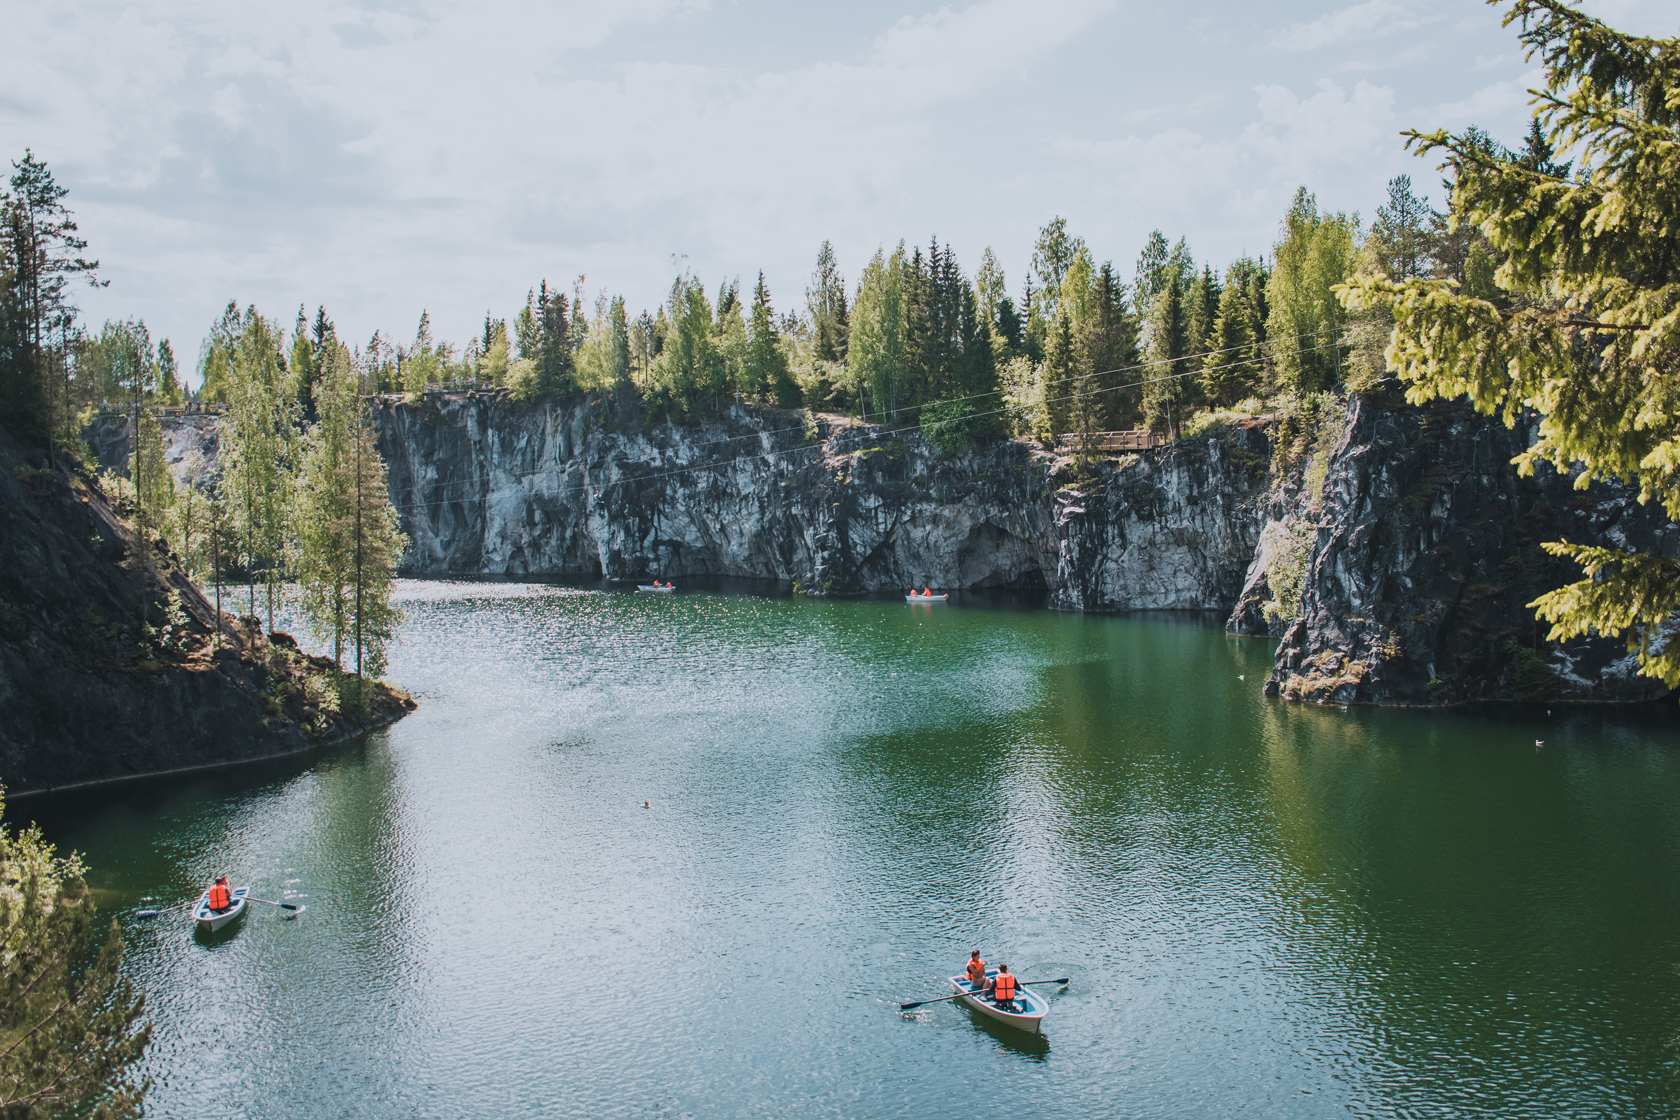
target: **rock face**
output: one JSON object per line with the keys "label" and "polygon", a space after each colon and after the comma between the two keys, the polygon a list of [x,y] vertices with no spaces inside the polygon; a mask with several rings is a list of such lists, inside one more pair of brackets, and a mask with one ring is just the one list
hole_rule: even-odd
{"label": "rock face", "polygon": [[1099,466],[1094,481],[1083,490],[1057,491],[1056,568],[1051,581],[1053,606],[1084,611],[1191,610],[1230,612],[1242,593],[1244,573],[1255,553],[1264,513],[1270,446],[1264,432],[1257,429],[1235,429],[1184,441],[1164,450]]}
{"label": "rock face", "polygon": [[0,779],[9,794],[165,770],[245,760],[298,750],[394,720],[412,704],[386,689],[377,688],[368,714],[351,719],[322,706],[323,663],[264,637],[257,621],[220,616],[222,643],[215,649],[216,610],[160,548],[142,564],[134,534],[91,478],[48,468],[41,454],[0,429]]}
{"label": "rock face", "polygon": [[470,573],[603,575],[617,580],[723,574],[795,582],[812,591],[861,594],[915,587],[1048,589],[1053,606],[1077,610],[1180,609],[1230,611],[1255,546],[1268,452],[1263,431],[1232,431],[1182,443],[1169,451],[1102,464],[1088,490],[1056,489],[1055,458],[1015,441],[999,441],[947,457],[912,430],[890,430],[820,418],[809,431],[800,413],[737,411],[705,424],[624,432],[600,426],[594,401],[576,398],[526,406],[492,396],[439,395],[415,404],[384,400],[377,412],[394,498],[412,542],[407,566],[412,574]]}
{"label": "rock face", "polygon": [[[413,402],[383,397],[374,407],[394,501],[411,542],[404,574],[596,575],[621,580],[725,575],[792,582],[813,593],[877,593],[914,587],[1043,589],[1053,607],[1078,611],[1218,610],[1232,632],[1281,638],[1271,690],[1286,697],[1386,704],[1441,704],[1492,698],[1637,701],[1665,691],[1642,676],[1618,639],[1549,644],[1525,603],[1575,577],[1574,566],[1543,554],[1539,542],[1563,538],[1678,554],[1680,530],[1624,488],[1597,485],[1581,493],[1553,474],[1521,480],[1509,461],[1532,440],[1459,404],[1409,407],[1392,386],[1349,401],[1341,436],[1279,470],[1269,428],[1259,421],[1096,465],[1086,483],[1074,485],[1072,462],[1011,440],[945,456],[912,429],[882,429],[832,417],[739,408],[697,425],[617,428],[605,420],[607,403],[579,395],[522,405],[503,394],[430,394]],[[213,417],[167,419],[172,463],[214,458]],[[1296,615],[1268,621],[1271,583],[1305,567]],[[101,460],[126,465],[127,429],[117,417],[97,434]]]}
{"label": "rock face", "polygon": [[913,432],[896,432],[820,419],[809,430],[800,413],[735,411],[699,425],[613,432],[596,423],[597,403],[580,397],[527,405],[496,398],[450,395],[410,405],[387,400],[377,409],[393,498],[412,541],[407,564],[411,574],[462,573],[600,575],[619,580],[725,574],[800,583],[807,590],[840,593],[915,586],[972,587],[1041,586],[1055,545],[1045,463],[1022,444],[999,443],[947,460]]}
{"label": "rock face", "polygon": [[1290,698],[1389,704],[1442,704],[1486,699],[1636,701],[1666,694],[1661,683],[1641,676],[1621,639],[1587,638],[1557,646],[1525,605],[1541,594],[1580,577],[1577,566],[1543,553],[1540,542],[1560,539],[1680,556],[1680,530],[1654,505],[1640,506],[1628,487],[1596,484],[1582,492],[1545,466],[1532,478],[1521,478],[1510,460],[1531,444],[1535,433],[1476,414],[1464,401],[1407,406],[1394,382],[1383,393],[1351,400],[1348,423],[1329,465],[1317,538],[1309,560],[1299,613],[1283,636],[1268,690]]}
{"label": "rock face", "polygon": [[[186,413],[162,418],[160,425],[166,458],[178,485],[190,483],[201,488],[208,488],[216,476],[220,417],[211,413]],[[83,430],[83,438],[94,459],[104,469],[126,477],[131,465],[132,447],[130,418],[118,415],[97,415]]]}

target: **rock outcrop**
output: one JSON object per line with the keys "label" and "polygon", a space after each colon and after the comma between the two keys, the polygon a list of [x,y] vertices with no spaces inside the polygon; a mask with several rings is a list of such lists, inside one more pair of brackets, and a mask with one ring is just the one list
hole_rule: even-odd
{"label": "rock outcrop", "polygon": [[[1177,610],[1220,612],[1232,632],[1281,638],[1271,690],[1287,697],[1385,704],[1441,704],[1492,698],[1632,701],[1662,694],[1614,639],[1551,644],[1525,604],[1576,576],[1572,565],[1544,555],[1539,542],[1563,537],[1677,554],[1680,530],[1623,487],[1597,485],[1583,492],[1551,473],[1521,480],[1510,462],[1533,438],[1456,404],[1409,407],[1394,386],[1348,401],[1338,441],[1334,417],[1313,449],[1298,439],[1280,456],[1265,421],[1252,421],[1150,452],[1095,463],[1081,482],[1071,461],[1018,441],[999,441],[947,456],[912,429],[883,429],[835,417],[737,408],[698,424],[626,426],[608,422],[608,401],[577,395],[521,404],[500,393],[439,393],[374,402],[394,502],[412,542],[404,573],[595,576],[626,580],[726,575],[789,582],[815,594],[881,593],[910,587],[1043,589],[1052,607],[1084,611]],[[212,460],[214,427],[203,416],[167,420],[172,463]],[[127,431],[118,417],[96,443],[114,467],[126,462]]]}
{"label": "rock outcrop", "polygon": [[1640,676],[1623,640],[1595,637],[1553,644],[1527,604],[1541,594],[1580,577],[1575,564],[1546,555],[1540,542],[1558,539],[1680,556],[1680,531],[1655,504],[1642,506],[1631,487],[1595,483],[1584,491],[1543,465],[1532,478],[1521,478],[1510,460],[1532,444],[1535,432],[1479,415],[1464,401],[1409,406],[1392,381],[1379,393],[1351,399],[1346,427],[1330,462],[1298,614],[1284,632],[1268,689],[1289,698],[1355,703],[1444,704],[1487,699],[1637,701],[1666,694],[1660,682]]}
{"label": "rock outcrop", "polygon": [[327,663],[299,653],[283,635],[265,638],[257,620],[220,615],[160,546],[142,556],[135,535],[91,476],[46,464],[45,456],[0,429],[0,779],[9,795],[153,772],[247,760],[300,750],[393,721],[413,704],[382,685],[373,688],[366,708],[353,716],[338,711],[325,686]]}
{"label": "rock outcrop", "polygon": [[597,575],[619,580],[724,575],[794,582],[813,592],[852,593],[931,584],[940,587],[1042,587],[1056,550],[1046,457],[1021,444],[1001,441],[959,456],[944,457],[913,430],[886,430],[790,412],[735,410],[699,424],[619,431],[598,423],[598,402],[579,396],[526,405],[490,396],[437,395],[417,403],[383,400],[376,411],[394,499],[411,542],[406,569],[413,574],[463,573]]}
{"label": "rock outcrop", "polygon": [[1050,581],[1052,606],[1082,611],[1183,610],[1230,612],[1242,593],[1244,573],[1256,551],[1267,491],[1270,444],[1262,430],[1235,428],[1181,442],[1158,452],[1101,463],[1086,486],[1056,491],[1056,567]]}

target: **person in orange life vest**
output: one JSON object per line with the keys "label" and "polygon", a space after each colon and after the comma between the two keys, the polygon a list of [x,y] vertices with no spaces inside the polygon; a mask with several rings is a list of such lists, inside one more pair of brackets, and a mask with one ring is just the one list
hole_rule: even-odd
{"label": "person in orange life vest", "polygon": [[967,978],[972,989],[978,991],[986,986],[985,965],[981,958],[978,950],[973,950],[969,961],[966,967]]}
{"label": "person in orange life vest", "polygon": [[227,911],[232,905],[232,898],[226,875],[216,879],[207,892],[207,902],[209,909],[215,912]]}
{"label": "person in orange life vest", "polygon": [[997,974],[988,988],[996,1006],[1003,1010],[1012,1012],[1016,1010],[1014,1001],[1018,991],[1019,985],[1016,979],[1009,971],[1009,965],[1000,962]]}
{"label": "person in orange life vest", "polygon": [[932,593],[930,588],[924,588],[923,593],[922,592],[923,597],[932,597]]}

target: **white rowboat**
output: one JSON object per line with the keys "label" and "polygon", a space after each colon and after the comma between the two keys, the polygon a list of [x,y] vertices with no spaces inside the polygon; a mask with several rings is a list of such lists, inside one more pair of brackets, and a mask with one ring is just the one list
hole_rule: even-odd
{"label": "white rowboat", "polygon": [[[964,976],[953,976],[949,978],[954,989],[961,995],[958,1001],[1000,1022],[1032,1034],[1039,1034],[1041,1021],[1050,1008],[1047,998],[1027,987],[1018,985],[1014,1004],[1020,1010],[1012,1013],[1000,1009],[986,997],[973,989]],[[997,976],[996,969],[988,969],[986,975],[990,978]]]}
{"label": "white rowboat", "polygon": [[905,598],[907,603],[942,603],[948,601],[948,594],[943,593],[936,595],[929,596],[925,595],[907,594]]}
{"label": "white rowboat", "polygon": [[202,932],[216,932],[243,914],[247,904],[248,887],[232,888],[231,895],[232,905],[226,910],[219,912],[210,911],[208,904],[208,890],[193,907],[192,915]]}
{"label": "white rowboat", "polygon": [[654,593],[674,593],[675,589],[673,586],[636,585],[639,592]]}

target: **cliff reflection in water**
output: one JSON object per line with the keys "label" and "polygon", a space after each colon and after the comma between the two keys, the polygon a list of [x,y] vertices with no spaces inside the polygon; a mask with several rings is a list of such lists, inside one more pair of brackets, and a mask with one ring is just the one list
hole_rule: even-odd
{"label": "cliff reflection in water", "polygon": [[[1260,696],[1271,646],[1180,621],[864,601],[809,601],[738,592],[635,596],[589,585],[404,584],[409,621],[391,671],[423,701],[408,721],[343,753],[75,802],[26,803],[57,842],[86,852],[113,911],[149,895],[184,898],[216,871],[309,896],[296,923],[253,911],[235,938],[207,951],[174,919],[130,926],[130,962],[159,1023],[154,1116],[243,1115],[278,1084],[292,1115],[884,1115],[1011,1112],[1026,1115],[1671,1115],[1680,1093],[1668,1044],[1679,1016],[1675,821],[1680,769],[1672,711],[1642,722],[1524,712],[1495,717],[1287,705]],[[1036,1045],[1009,1038],[947,1003],[900,1015],[898,1002],[938,995],[971,947],[1031,978],[1072,976]]]}

